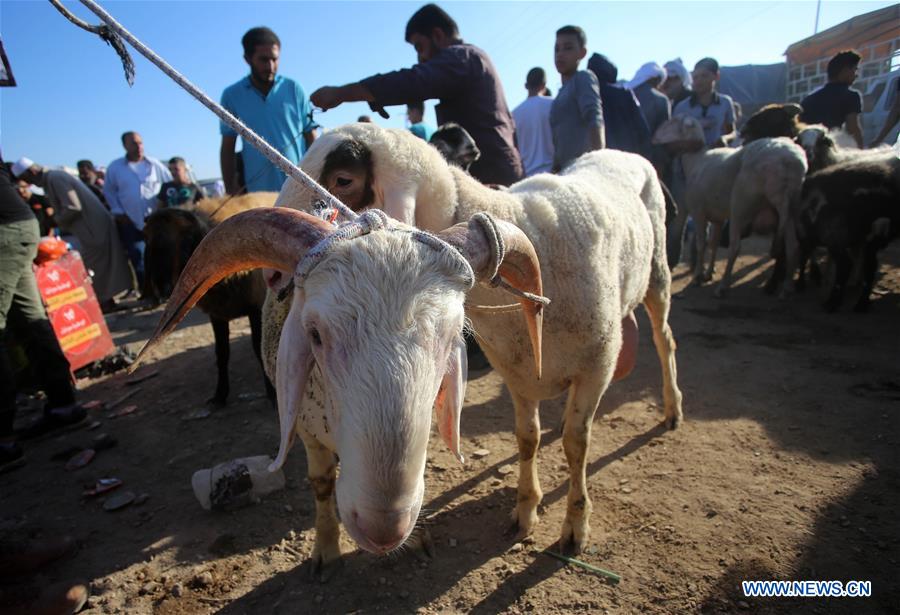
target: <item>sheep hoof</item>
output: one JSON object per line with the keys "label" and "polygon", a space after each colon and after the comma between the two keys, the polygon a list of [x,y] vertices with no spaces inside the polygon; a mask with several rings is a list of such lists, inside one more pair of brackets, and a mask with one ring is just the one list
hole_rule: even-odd
{"label": "sheep hoof", "polygon": [[505,533],[506,537],[513,537],[515,542],[520,542],[532,534],[537,521],[537,512],[536,508],[533,510],[524,512],[520,514],[519,508],[517,507],[510,512],[511,521]]}
{"label": "sheep hoof", "polygon": [[665,425],[668,430],[673,430],[679,427],[683,423],[683,418],[681,414],[679,414],[665,418]]}
{"label": "sheep hoof", "polygon": [[589,529],[586,524],[581,533],[580,537],[576,535],[575,528],[567,518],[563,524],[562,532],[558,544],[558,549],[561,554],[575,556],[581,553],[589,535]]}
{"label": "sheep hoof", "polygon": [[205,403],[210,406],[217,408],[224,408],[227,404],[227,394],[223,396],[217,394],[212,397],[208,398]]}
{"label": "sheep hoof", "polygon": [[435,558],[435,549],[433,540],[429,530],[423,527],[415,529],[406,542],[404,546],[410,549],[415,558],[421,562],[426,562]]}
{"label": "sheep hoof", "polygon": [[339,547],[336,554],[326,554],[326,549],[320,550],[317,546],[311,556],[307,561],[309,580],[313,582],[327,583],[334,577],[337,572],[343,568],[344,561],[340,554]]}

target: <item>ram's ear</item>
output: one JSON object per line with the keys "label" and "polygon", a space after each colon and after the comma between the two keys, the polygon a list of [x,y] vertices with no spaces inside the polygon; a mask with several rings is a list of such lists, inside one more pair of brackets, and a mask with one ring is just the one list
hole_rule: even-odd
{"label": "ram's ear", "polygon": [[282,467],[295,438],[295,425],[302,407],[303,397],[314,362],[313,352],[309,340],[300,320],[302,302],[295,291],[292,305],[284,324],[278,349],[275,380],[280,428],[280,445],[276,460],[267,468],[272,473]]}
{"label": "ram's ear", "polygon": [[464,463],[465,459],[460,450],[460,418],[465,395],[467,372],[467,359],[465,342],[459,338],[450,354],[449,364],[441,383],[439,391],[434,404],[440,435],[449,449],[460,462]]}

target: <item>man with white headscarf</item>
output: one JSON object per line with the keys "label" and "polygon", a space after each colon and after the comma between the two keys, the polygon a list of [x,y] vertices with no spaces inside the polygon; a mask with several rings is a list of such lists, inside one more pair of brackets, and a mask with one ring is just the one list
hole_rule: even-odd
{"label": "man with white headscarf", "polygon": [[691,96],[692,77],[690,72],[683,63],[680,57],[665,63],[664,67],[667,74],[666,80],[660,88],[663,93],[667,95],[670,100],[673,109],[681,101]]}
{"label": "man with white headscarf", "polygon": [[647,123],[652,135],[660,125],[671,117],[671,106],[668,98],[656,88],[666,80],[666,71],[657,62],[648,62],[640,67],[632,80],[626,86],[633,91],[640,104],[642,113]]}

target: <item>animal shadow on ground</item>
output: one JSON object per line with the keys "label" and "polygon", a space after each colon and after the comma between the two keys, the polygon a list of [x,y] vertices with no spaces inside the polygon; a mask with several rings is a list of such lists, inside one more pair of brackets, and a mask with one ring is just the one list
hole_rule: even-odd
{"label": "animal shadow on ground", "polygon": [[[900,555],[900,527],[896,522],[896,510],[900,503],[900,407],[897,403],[900,381],[896,372],[900,361],[900,296],[895,292],[874,296],[869,314],[824,313],[813,290],[781,300],[753,296],[761,285],[755,278],[733,288],[725,300],[714,303],[712,297],[693,296],[680,304],[672,325],[681,343],[699,343],[709,350],[690,367],[679,365],[686,403],[685,416],[695,423],[747,417],[758,423],[776,446],[774,458],[760,474],[775,495],[815,495],[817,485],[792,482],[788,462],[801,465],[806,458],[850,469],[844,494],[811,508],[799,496],[794,507],[796,514],[813,520],[812,529],[793,554],[782,551],[772,544],[747,544],[739,562],[723,561],[723,573],[707,592],[701,604],[703,612],[732,612],[741,600],[754,613],[885,613],[895,610],[900,601],[900,579],[895,572]],[[872,598],[746,598],[741,591],[741,580],[871,580]],[[881,258],[895,267],[900,260],[900,250],[895,244]],[[715,394],[716,383],[729,382],[730,398]],[[748,327],[748,321],[765,318],[768,331]],[[796,522],[789,516],[776,521],[789,526]]]}

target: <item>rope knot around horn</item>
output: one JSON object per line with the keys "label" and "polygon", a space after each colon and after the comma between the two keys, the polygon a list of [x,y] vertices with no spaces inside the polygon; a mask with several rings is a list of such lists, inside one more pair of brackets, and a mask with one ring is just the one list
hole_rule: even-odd
{"label": "rope knot around horn", "polygon": [[492,216],[484,212],[480,212],[472,216],[469,221],[469,227],[479,226],[488,240],[491,260],[487,264],[487,277],[490,285],[495,287],[500,285],[499,269],[506,255],[506,247],[502,235],[498,230],[496,222]]}

